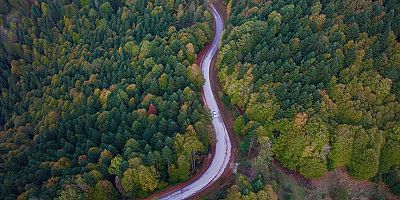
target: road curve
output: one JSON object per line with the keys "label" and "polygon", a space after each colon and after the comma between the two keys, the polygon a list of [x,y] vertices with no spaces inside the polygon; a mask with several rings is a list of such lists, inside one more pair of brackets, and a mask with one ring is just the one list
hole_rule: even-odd
{"label": "road curve", "polygon": [[206,81],[203,86],[204,98],[206,106],[210,109],[212,114],[214,110],[217,116],[212,116],[212,124],[215,130],[216,138],[216,144],[215,153],[211,164],[204,174],[203,174],[196,180],[190,184],[178,190],[165,195],[159,198],[161,200],[177,200],[186,199],[200,192],[216,181],[223,173],[228,166],[228,164],[231,158],[231,142],[226,128],[218,107],[216,100],[212,91],[210,80],[210,71],[212,60],[215,56],[217,52],[220,40],[223,30],[223,21],[217,9],[211,3],[211,8],[215,23],[214,38],[212,43],[208,51],[201,61],[201,66]]}

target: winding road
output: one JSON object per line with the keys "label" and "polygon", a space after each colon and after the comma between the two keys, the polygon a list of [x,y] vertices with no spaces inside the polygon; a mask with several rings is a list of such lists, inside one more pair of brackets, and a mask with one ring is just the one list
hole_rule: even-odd
{"label": "winding road", "polygon": [[216,55],[223,30],[223,21],[215,6],[211,4],[211,8],[215,23],[214,38],[212,43],[208,51],[201,61],[201,66],[206,81],[203,87],[204,100],[207,107],[210,109],[211,113],[215,113],[212,117],[212,124],[215,130],[216,138],[216,145],[214,157],[209,168],[197,180],[186,186],[163,196],[158,199],[165,200],[180,200],[189,198],[205,189],[217,180],[223,173],[228,166],[228,164],[231,158],[231,150],[232,148],[230,139],[223,120],[219,113],[220,113],[218,106],[211,87],[210,78],[210,71],[212,60]]}

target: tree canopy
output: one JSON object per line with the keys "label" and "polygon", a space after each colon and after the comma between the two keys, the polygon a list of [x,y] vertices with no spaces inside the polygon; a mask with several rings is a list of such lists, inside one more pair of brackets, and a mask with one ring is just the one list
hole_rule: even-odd
{"label": "tree canopy", "polygon": [[287,168],[298,171],[307,178],[321,177],[326,171],[341,167],[347,167],[354,178],[366,180],[385,174],[398,172],[400,154],[398,150],[397,132],[400,119],[400,82],[399,75],[400,31],[399,26],[400,14],[400,4],[395,1],[284,1],[247,1],[231,0],[227,5],[229,14],[217,65],[225,97],[229,102],[241,109],[234,122],[234,131],[245,139],[239,147],[245,151],[251,147],[251,138],[268,136],[271,140],[274,156]]}
{"label": "tree canopy", "polygon": [[[210,117],[200,100],[200,87],[203,83],[201,71],[195,63],[197,53],[211,40],[212,30],[210,14],[206,9],[206,2],[202,0],[189,1],[177,0],[160,1],[156,0],[94,0],[69,0],[9,1],[0,1],[0,81],[1,85],[0,106],[0,118],[1,184],[0,199],[28,198],[49,199],[115,198],[119,198],[113,183],[115,175],[121,178],[122,188],[130,198],[145,197],[154,191],[176,182],[186,180],[193,172],[210,145],[209,134]],[[180,141],[184,145],[182,150],[177,145]]]}

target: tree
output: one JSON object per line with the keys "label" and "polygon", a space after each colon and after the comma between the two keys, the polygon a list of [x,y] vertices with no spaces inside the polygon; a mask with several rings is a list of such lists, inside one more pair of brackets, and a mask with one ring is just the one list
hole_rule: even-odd
{"label": "tree", "polygon": [[400,151],[400,125],[396,125],[392,130],[387,133],[388,137],[386,138],[388,138],[383,148],[382,149],[380,164],[379,169],[380,167],[380,172],[385,173],[387,172],[391,169],[400,167],[400,159],[398,155]]}
{"label": "tree", "polygon": [[300,168],[300,173],[304,176],[308,178],[317,178],[323,176],[327,170],[327,165],[325,161],[317,158],[309,158],[311,159],[307,159],[307,160]]}
{"label": "tree", "polygon": [[137,194],[139,189],[138,178],[138,174],[136,170],[129,168],[123,173],[122,181],[122,185],[124,190],[128,195],[133,197]]}
{"label": "tree", "polygon": [[105,15],[106,16],[110,16],[114,11],[111,5],[107,0],[105,3],[104,1],[104,3],[100,5],[100,9],[101,13]]}
{"label": "tree", "polygon": [[204,144],[205,148],[206,147],[211,144],[212,136],[209,131],[207,125],[209,123],[201,121],[197,121],[194,126],[196,131],[196,134],[200,142]]}
{"label": "tree", "polygon": [[194,63],[196,60],[197,55],[196,54],[194,47],[195,46],[191,43],[188,43],[186,46],[186,52],[187,56],[186,56],[188,61],[190,62],[188,63]]}
{"label": "tree", "polygon": [[272,159],[272,148],[271,143],[268,137],[264,136],[262,136],[258,138],[259,149],[259,153],[254,159],[251,163],[252,163],[252,167],[256,170],[257,173],[261,173],[265,179],[269,174],[269,164]]}
{"label": "tree", "polygon": [[168,0],[167,3],[167,9],[172,11],[174,7],[174,3],[175,5],[174,0]]}
{"label": "tree", "polygon": [[242,199],[242,196],[237,185],[233,185],[229,190],[227,195],[226,200],[238,200]]}
{"label": "tree", "polygon": [[[16,198],[41,199],[58,196],[71,177],[81,177],[82,181],[69,191],[63,191],[62,195],[83,196],[90,199],[110,199],[114,192],[106,180],[112,180],[114,175],[120,177],[130,198],[143,198],[153,191],[169,184],[168,166],[175,164],[189,176],[190,169],[194,170],[199,161],[199,154],[204,154],[206,150],[209,121],[205,109],[200,105],[199,97],[202,78],[201,71],[194,71],[189,79],[188,67],[196,61],[196,54],[211,38],[211,18],[205,19],[203,13],[208,14],[202,1],[131,1],[111,0],[91,1],[85,0],[63,1],[39,1],[32,4],[22,0],[0,1],[0,23],[6,33],[0,42],[0,83],[2,87],[0,98],[0,136],[4,169],[0,199]],[[177,134],[185,135],[183,152],[176,152],[173,140]],[[184,133],[189,124],[196,124],[189,134]],[[185,156],[185,161],[177,162],[179,155]],[[3,20],[11,16],[12,20]]]}
{"label": "tree", "polygon": [[147,167],[141,164],[134,168],[129,168],[125,171],[123,176],[122,179],[122,185],[125,191],[131,196],[135,196],[138,189],[145,192],[150,192],[154,190],[158,187],[158,181],[157,177],[158,177],[156,170],[154,167]]}
{"label": "tree", "polygon": [[274,146],[273,150],[276,157],[281,160],[284,165],[290,169],[299,170],[301,174],[308,178],[313,178],[321,176],[327,171],[327,165],[325,148],[328,143],[328,132],[327,125],[319,119],[314,118],[306,120],[303,115],[296,115],[295,123],[286,130],[288,131],[278,138]]}
{"label": "tree", "polygon": [[382,133],[375,128],[367,131],[362,131],[355,135],[357,139],[354,142],[353,148],[352,155],[349,166],[350,171],[350,175],[357,179],[365,180],[375,176],[378,171],[381,146],[383,140]]}
{"label": "tree", "polygon": [[150,192],[158,188],[159,181],[158,180],[158,173],[155,168],[156,167],[152,166],[148,167],[143,165],[141,159],[137,157],[129,159],[129,167],[124,173],[122,179],[122,184],[124,188],[125,191],[132,196],[135,196],[137,192],[143,191],[144,192]]}
{"label": "tree", "polygon": [[109,173],[114,175],[121,176],[122,174],[121,169],[120,169],[123,159],[119,154],[118,156],[114,157],[111,162],[111,164],[108,170]]}
{"label": "tree", "polygon": [[331,158],[332,167],[335,168],[348,166],[350,162],[352,152],[352,148],[354,139],[356,132],[362,131],[362,127],[356,127],[345,125],[340,125],[336,128],[335,132],[335,136],[334,141],[332,146],[332,150],[329,155],[330,160]]}
{"label": "tree", "polygon": [[84,6],[89,5],[89,0],[80,0],[80,6],[82,7],[86,7]]}
{"label": "tree", "polygon": [[168,166],[172,163],[173,159],[173,153],[169,147],[167,146],[165,146],[162,150],[162,156],[164,163]]}
{"label": "tree", "polygon": [[[322,175],[329,169],[348,167],[352,175],[362,179],[369,179],[377,174],[376,170],[379,165],[379,172],[397,168],[398,163],[396,158],[397,142],[391,136],[392,129],[399,121],[398,113],[400,108],[398,101],[398,78],[392,64],[397,63],[396,49],[396,31],[398,26],[392,28],[395,15],[389,6],[394,7],[393,2],[376,5],[367,1],[347,1],[342,4],[330,1],[262,2],[255,3],[251,1],[230,1],[227,7],[228,16],[227,25],[217,63],[218,75],[227,99],[245,113],[235,119],[234,126],[235,133],[246,136],[240,141],[240,150],[248,154],[252,134],[259,136],[272,136],[274,157],[289,169],[296,170],[307,177],[314,178]],[[256,157],[252,165],[259,166],[262,161]],[[386,15],[372,14],[377,9]],[[340,23],[336,20],[339,15],[344,19]],[[385,144],[381,143],[383,137],[378,135],[384,135]],[[371,132],[382,132],[377,135]],[[243,193],[237,197],[242,198]]]}
{"label": "tree", "polygon": [[347,200],[348,198],[348,193],[346,189],[342,188],[336,188],[334,191],[334,198],[340,200]]}
{"label": "tree", "polygon": [[179,154],[184,155],[190,158],[191,164],[191,168],[194,169],[195,167],[195,161],[196,153],[204,151],[205,147],[204,146],[198,139],[196,135],[194,127],[191,125],[189,125],[186,130],[186,134],[182,135],[178,133],[175,137],[174,145],[175,149],[178,153]]}
{"label": "tree", "polygon": [[71,4],[71,5],[64,6],[64,11],[66,16],[70,17],[74,17],[72,16],[77,15],[78,11],[78,7],[74,4]]}
{"label": "tree", "polygon": [[169,80],[169,76],[167,74],[163,73],[158,80],[159,82],[160,89],[165,90],[168,88]]}
{"label": "tree", "polygon": [[279,13],[275,11],[271,12],[268,16],[268,20],[274,24],[276,25],[280,25],[281,23],[282,15]]}
{"label": "tree", "polygon": [[101,200],[118,199],[118,193],[116,192],[114,187],[111,182],[110,182],[106,180],[102,180],[98,182],[97,182],[94,188],[91,188],[88,195],[88,199],[97,199]]}
{"label": "tree", "polygon": [[168,167],[168,171],[170,179],[173,182],[179,182],[187,180],[189,178],[190,168],[190,164],[186,156],[180,154],[177,160],[177,165],[173,164]]}
{"label": "tree", "polygon": [[[268,122],[272,121],[276,113],[279,109],[280,107],[276,102],[276,98],[272,95],[270,95],[266,92],[261,95],[258,93],[252,93],[250,97],[249,102],[247,106],[246,113],[249,117],[250,119],[261,122]],[[263,103],[259,102],[256,101],[260,98],[266,99],[266,101],[262,102]]]}
{"label": "tree", "polygon": [[41,4],[41,9],[43,13],[44,16],[49,16],[49,7],[47,3],[43,2]]}
{"label": "tree", "polygon": [[131,41],[127,42],[124,46],[124,51],[129,55],[134,58],[138,56],[140,52],[140,50],[139,46],[134,43],[133,41]]}
{"label": "tree", "polygon": [[5,15],[3,14],[8,14],[10,8],[8,4],[7,0],[1,0],[0,3],[2,5],[3,5],[0,9],[0,14]]}
{"label": "tree", "polygon": [[277,194],[274,191],[271,185],[266,185],[262,191],[261,189],[258,193],[257,191],[257,199],[260,200],[277,200],[278,198]]}
{"label": "tree", "polygon": [[194,64],[187,68],[188,73],[188,77],[190,81],[194,84],[196,88],[201,88],[205,82],[205,79],[200,68],[200,67],[195,64]]}
{"label": "tree", "polygon": [[139,58],[140,57],[142,59],[144,59],[148,57],[149,55],[150,57],[151,49],[151,43],[149,41],[145,40],[141,43]]}
{"label": "tree", "polygon": [[236,134],[239,134],[240,135],[245,133],[243,131],[245,127],[245,122],[243,116],[240,116],[235,119],[233,127]]}
{"label": "tree", "polygon": [[234,185],[229,189],[228,194],[226,197],[227,200],[230,199],[242,199],[242,195],[239,190],[239,187],[236,185]]}
{"label": "tree", "polygon": [[158,188],[158,175],[155,168],[153,166],[149,167],[148,167],[141,165],[140,164],[137,170],[139,172],[138,176],[139,180],[139,184],[140,188],[144,191],[149,192],[153,191]]}
{"label": "tree", "polygon": [[253,77],[252,72],[252,68],[251,66],[242,79],[236,80],[236,78],[237,74],[232,74],[231,77],[223,78],[224,84],[224,88],[226,92],[231,98],[232,103],[237,105],[241,107],[243,107],[247,104],[248,98],[252,89],[252,85]]}
{"label": "tree", "polygon": [[59,198],[57,199],[62,200],[68,200],[72,199],[83,200],[87,198],[87,196],[75,186],[73,185],[67,185],[61,192]]}

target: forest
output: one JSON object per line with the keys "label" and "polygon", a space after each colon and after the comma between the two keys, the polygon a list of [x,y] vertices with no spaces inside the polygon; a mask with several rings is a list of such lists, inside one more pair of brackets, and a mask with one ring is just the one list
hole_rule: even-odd
{"label": "forest", "polygon": [[[203,0],[65,0],[0,0],[0,82],[1,86],[0,107],[0,182],[1,186],[0,199],[120,199],[122,195],[131,198],[144,197],[167,186],[186,180],[194,173],[211,143],[210,115],[200,102],[200,89],[204,81],[201,71],[195,63],[197,54],[212,38],[212,18]],[[120,178],[120,190],[116,189],[115,176]]]}
{"label": "forest", "polygon": [[[187,180],[196,173],[213,143],[210,112],[202,104],[200,96],[204,80],[202,72],[196,62],[198,53],[211,41],[213,34],[213,19],[208,7],[209,0],[0,0],[0,199],[99,199],[144,198],[167,187]],[[278,199],[282,187],[272,174],[271,160],[309,180],[315,180],[335,170],[344,169],[354,181],[382,183],[395,195],[400,194],[400,2],[396,0],[225,0],[226,11],[225,29],[215,67],[223,90],[219,95],[226,106],[234,110],[233,128],[238,140],[239,173],[232,177],[233,183],[218,198],[231,199]],[[334,199],[347,199],[345,190],[339,188]],[[297,199],[287,193],[284,199]]]}
{"label": "forest", "polygon": [[[222,98],[226,105],[234,105],[237,111],[234,122],[235,133],[242,139],[239,145],[239,150],[244,158],[259,150],[258,156],[243,166],[251,166],[259,175],[266,171],[265,167],[272,157],[280,162],[284,167],[298,172],[307,179],[322,177],[326,172],[345,167],[354,179],[386,183],[394,194],[400,195],[400,25],[400,2],[393,0],[369,1],[365,0],[333,0],[279,0],[275,1],[251,0],[226,0],[228,16],[222,46],[217,60],[218,76],[223,88]],[[239,176],[226,199],[248,199],[257,198],[257,191],[266,191]]]}

